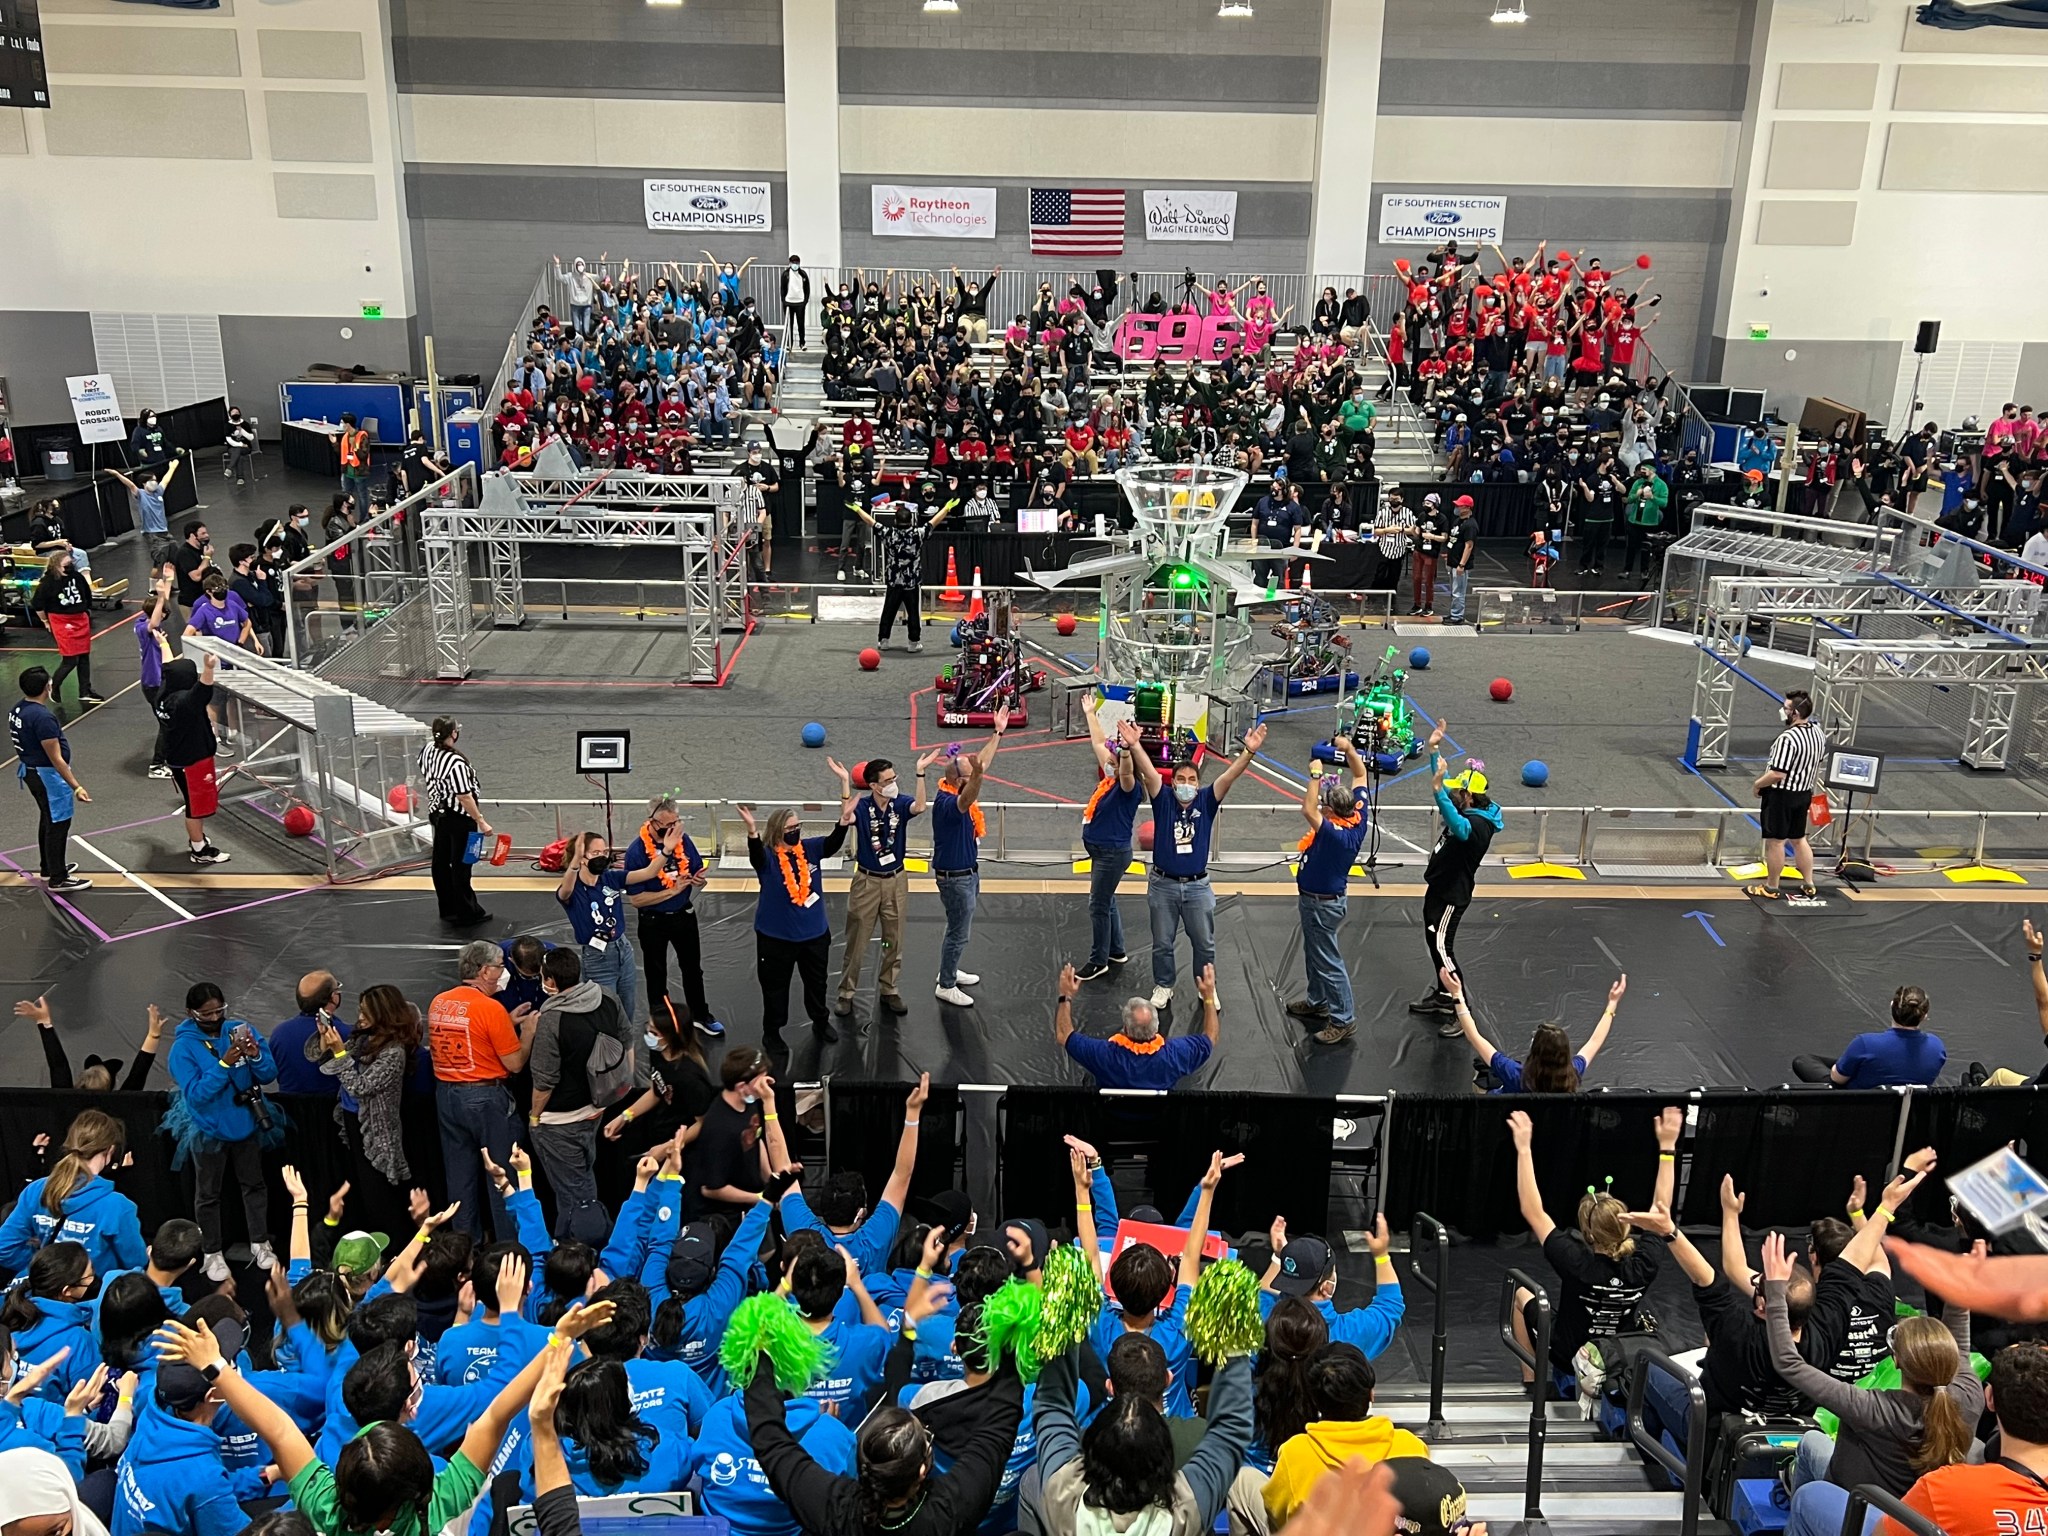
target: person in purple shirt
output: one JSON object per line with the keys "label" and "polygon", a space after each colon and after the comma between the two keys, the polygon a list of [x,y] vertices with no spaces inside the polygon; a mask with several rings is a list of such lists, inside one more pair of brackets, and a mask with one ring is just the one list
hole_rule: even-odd
{"label": "person in purple shirt", "polygon": [[[162,690],[163,663],[170,655],[169,642],[161,630],[172,592],[172,577],[160,574],[151,584],[151,603],[148,610],[137,615],[132,625],[139,651],[141,689],[154,717],[155,707]],[[173,775],[164,757],[163,731],[160,724],[154,736],[148,774],[150,778],[167,779]]]}
{"label": "person in purple shirt", "polygon": [[186,635],[203,635],[255,650],[255,632],[249,611],[241,596],[231,590],[225,577],[215,571],[207,576],[201,596],[192,605],[187,616]]}
{"label": "person in purple shirt", "polygon": [[1158,1011],[1146,998],[1130,998],[1122,1007],[1122,1029],[1105,1042],[1077,1031],[1070,1006],[1081,984],[1073,964],[1065,965],[1060,975],[1054,1025],[1055,1039],[1068,1056],[1090,1072],[1101,1088],[1169,1089],[1208,1061],[1218,1041],[1220,1027],[1214,965],[1204,965],[1197,982],[1203,1008],[1201,1033],[1167,1039],[1160,1037]]}

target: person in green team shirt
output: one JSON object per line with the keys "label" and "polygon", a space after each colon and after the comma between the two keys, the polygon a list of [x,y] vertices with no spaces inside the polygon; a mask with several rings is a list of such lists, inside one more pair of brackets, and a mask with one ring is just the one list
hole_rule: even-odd
{"label": "person in green team shirt", "polygon": [[155,1336],[161,1361],[186,1363],[210,1379],[231,1411],[257,1432],[269,1448],[297,1507],[322,1536],[431,1536],[473,1506],[485,1485],[484,1469],[494,1460],[510,1422],[533,1399],[536,1385],[550,1368],[559,1384],[561,1363],[573,1341],[610,1320],[611,1302],[574,1306],[559,1320],[546,1345],[498,1395],[467,1432],[459,1449],[438,1474],[418,1437],[399,1424],[371,1424],[344,1447],[333,1469],[323,1464],[291,1417],[241,1377],[204,1324],[195,1329],[172,1319]]}

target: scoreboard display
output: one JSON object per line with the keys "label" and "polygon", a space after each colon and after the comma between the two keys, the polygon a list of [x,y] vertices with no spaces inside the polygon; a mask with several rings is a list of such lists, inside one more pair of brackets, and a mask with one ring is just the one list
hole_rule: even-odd
{"label": "scoreboard display", "polygon": [[38,0],[0,0],[0,106],[27,108],[47,108],[51,105],[41,36]]}

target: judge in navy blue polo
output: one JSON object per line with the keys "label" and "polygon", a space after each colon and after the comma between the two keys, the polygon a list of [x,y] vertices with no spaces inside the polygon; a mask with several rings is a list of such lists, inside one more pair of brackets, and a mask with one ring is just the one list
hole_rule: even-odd
{"label": "judge in navy blue polo", "polygon": [[1166,1039],[1160,1033],[1158,1011],[1144,998],[1131,998],[1123,1005],[1120,1030],[1106,1041],[1078,1032],[1073,1021],[1071,1004],[1082,983],[1074,966],[1064,965],[1059,981],[1054,1023],[1055,1039],[1069,1057],[1091,1073],[1098,1087],[1167,1090],[1206,1063],[1217,1045],[1220,1027],[1213,965],[1204,967],[1197,978],[1203,1006],[1201,1033]]}
{"label": "judge in navy blue polo", "polygon": [[906,854],[909,823],[928,809],[928,772],[945,754],[937,748],[919,758],[916,764],[917,795],[903,793],[899,772],[892,760],[877,757],[865,763],[864,782],[868,793],[855,800],[850,837],[855,853],[855,869],[848,895],[844,956],[833,1012],[842,1017],[851,1016],[859,988],[870,934],[879,929],[882,951],[878,974],[878,1004],[894,1015],[906,1015],[908,1006],[899,993],[907,893]]}
{"label": "judge in navy blue polo", "polygon": [[1246,734],[1241,749],[1211,786],[1202,786],[1200,768],[1194,763],[1176,763],[1167,785],[1145,752],[1134,753],[1135,764],[1152,807],[1154,828],[1153,867],[1148,884],[1154,988],[1149,999],[1155,1010],[1169,1006],[1177,974],[1175,944],[1179,929],[1187,929],[1197,973],[1213,964],[1215,898],[1207,875],[1213,827],[1222,802],[1266,739],[1267,728],[1262,722]]}
{"label": "judge in navy blue polo", "polygon": [[1311,772],[1301,807],[1310,829],[1297,847],[1301,857],[1297,873],[1298,909],[1307,982],[1307,997],[1288,1006],[1287,1013],[1318,1028],[1317,1042],[1335,1045],[1353,1036],[1353,995],[1346,964],[1336,942],[1347,911],[1349,873],[1366,836],[1368,769],[1352,740],[1340,735],[1334,742],[1349,778],[1348,786],[1340,782],[1333,769],[1329,776]]}

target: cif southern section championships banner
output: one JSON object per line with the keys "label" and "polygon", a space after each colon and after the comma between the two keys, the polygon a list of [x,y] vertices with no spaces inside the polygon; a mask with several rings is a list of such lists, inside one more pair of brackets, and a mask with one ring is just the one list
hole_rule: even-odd
{"label": "cif southern section championships banner", "polygon": [[112,375],[66,377],[66,381],[74,415],[83,443],[125,441],[127,437]]}
{"label": "cif southern section championships banner", "polygon": [[1156,242],[1229,242],[1233,240],[1238,193],[1234,190],[1148,190],[1144,192],[1145,239]]}
{"label": "cif southern section championships banner", "polygon": [[649,229],[685,229],[766,232],[771,229],[770,188],[767,183],[646,179],[644,183],[645,220]]}
{"label": "cif southern section championships banner", "polygon": [[984,187],[916,187],[874,183],[871,188],[872,233],[877,236],[985,239],[995,239],[997,189]]}
{"label": "cif southern section championships banner", "polygon": [[1440,244],[1451,239],[1463,243],[1500,244],[1504,237],[1506,198],[1502,197],[1423,193],[1398,194],[1384,193],[1381,199],[1378,240],[1382,244]]}

